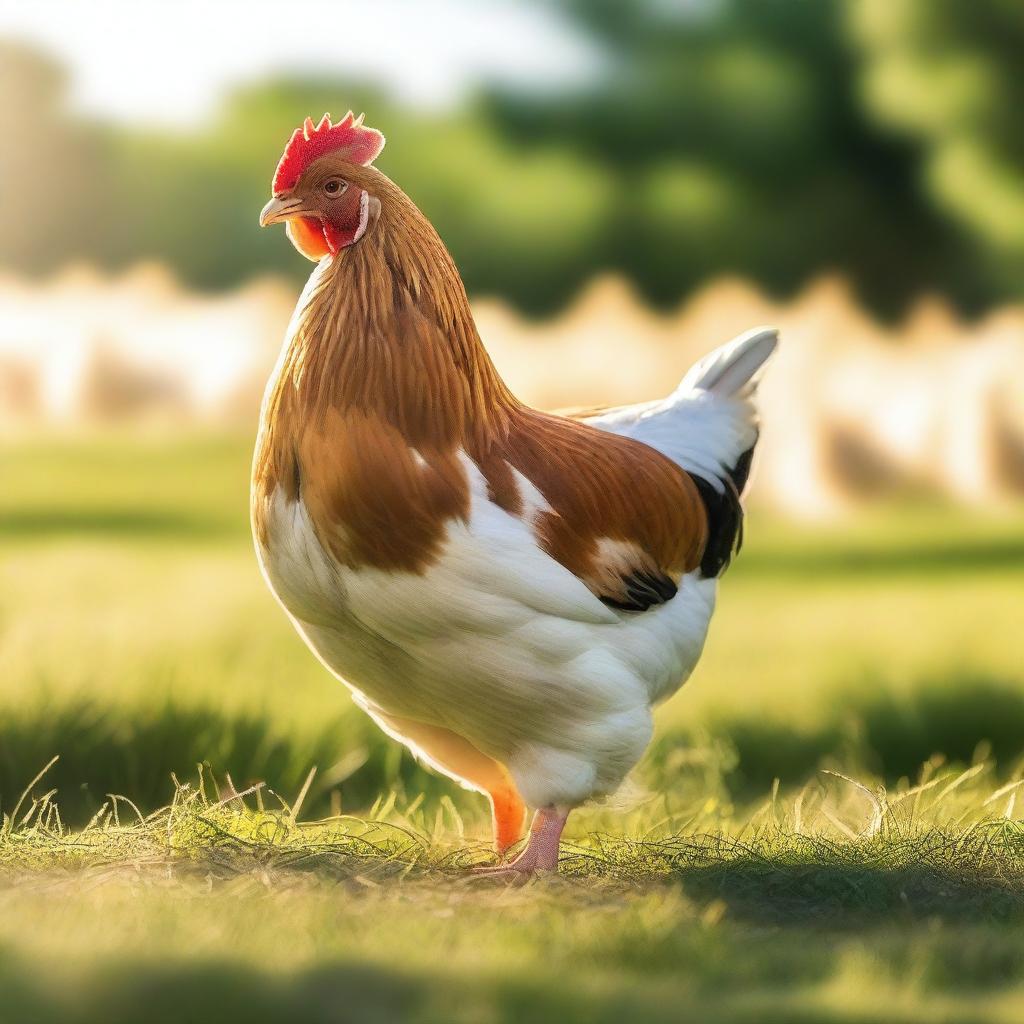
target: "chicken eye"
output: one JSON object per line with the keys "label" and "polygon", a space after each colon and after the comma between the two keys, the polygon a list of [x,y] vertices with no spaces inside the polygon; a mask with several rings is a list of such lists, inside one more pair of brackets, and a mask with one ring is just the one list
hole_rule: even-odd
{"label": "chicken eye", "polygon": [[328,179],[323,186],[325,192],[332,197],[336,197],[343,193],[348,184],[340,179]]}

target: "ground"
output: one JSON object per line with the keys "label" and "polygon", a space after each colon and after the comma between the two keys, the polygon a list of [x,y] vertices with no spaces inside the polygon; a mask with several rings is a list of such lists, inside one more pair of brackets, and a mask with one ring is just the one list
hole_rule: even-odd
{"label": "ground", "polygon": [[1019,1021],[1024,1013],[1024,831],[1017,808],[1024,744],[1024,670],[1019,633],[1024,537],[1018,514],[971,515],[904,503],[821,527],[780,522],[754,510],[744,553],[725,579],[706,657],[690,685],[661,711],[653,750],[614,806],[584,810],[571,819],[562,876],[513,890],[465,877],[465,866],[488,860],[483,802],[428,774],[374,731],[296,638],[258,578],[246,531],[247,440],[236,437],[104,438],[15,442],[0,453],[0,807],[0,1021],[539,1021]]}

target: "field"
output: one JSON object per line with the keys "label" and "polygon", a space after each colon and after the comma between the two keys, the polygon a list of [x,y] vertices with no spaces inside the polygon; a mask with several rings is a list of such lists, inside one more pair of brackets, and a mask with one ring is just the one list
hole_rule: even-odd
{"label": "field", "polygon": [[691,683],[659,713],[657,739],[635,778],[611,807],[587,809],[571,818],[563,876],[513,891],[467,878],[463,867],[488,859],[483,801],[430,775],[372,729],[295,636],[258,577],[245,520],[249,443],[244,437],[100,437],[10,442],[0,455],[0,807],[0,1020],[596,1021],[1019,1021],[1024,1013],[1024,833],[1016,806],[1024,765],[1024,665],[1021,640],[1024,534],[1019,515],[976,515],[915,505],[880,508],[823,528],[752,515],[746,550],[726,577],[706,656]]}

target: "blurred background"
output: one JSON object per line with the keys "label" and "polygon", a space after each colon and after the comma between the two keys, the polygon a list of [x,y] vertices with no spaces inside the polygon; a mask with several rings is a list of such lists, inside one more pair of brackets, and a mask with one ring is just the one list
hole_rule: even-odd
{"label": "blurred background", "polygon": [[306,115],[360,111],[389,138],[379,164],[435,223],[461,268],[485,343],[517,394],[543,408],[625,402],[665,395],[697,356],[757,323],[778,324],[784,343],[763,384],[764,432],[752,495],[747,549],[726,578],[706,657],[690,686],[660,714],[658,738],[631,798],[693,778],[724,809],[830,766],[893,784],[926,763],[985,761],[1008,773],[1024,753],[1024,670],[1019,629],[1024,572],[1024,7],[948,0],[618,0],[234,3],[51,2],[0,8],[0,801],[6,808],[51,756],[62,756],[47,778],[68,821],[85,822],[113,791],[152,811],[202,762],[227,789],[260,780],[291,797],[315,765],[307,812],[365,811],[382,792],[443,811],[442,793],[473,819],[478,803],[428,775],[366,723],[293,633],[259,578],[247,533],[247,477],[259,399],[309,263],[256,220],[285,140]]}

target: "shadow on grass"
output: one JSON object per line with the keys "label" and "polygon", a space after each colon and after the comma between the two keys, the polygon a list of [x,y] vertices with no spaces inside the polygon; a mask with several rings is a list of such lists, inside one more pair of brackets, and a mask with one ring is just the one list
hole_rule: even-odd
{"label": "shadow on grass", "polygon": [[222,538],[226,536],[244,536],[248,525],[244,517],[230,520],[150,509],[58,509],[38,507],[9,510],[3,513],[0,539],[27,539],[92,536],[117,539],[162,538],[194,539],[201,538]]}
{"label": "shadow on grass", "polygon": [[[359,812],[390,791],[436,797],[457,792],[451,784],[419,766],[405,750],[385,737],[354,707],[320,724],[316,731],[294,732],[263,716],[227,716],[207,709],[170,704],[136,713],[88,702],[70,705],[17,708],[0,715],[0,804],[8,813],[34,774],[57,753],[61,758],[36,790],[58,789],[57,801],[66,822],[79,825],[91,817],[111,792],[129,797],[146,813],[166,804],[173,793],[172,772],[182,781],[195,780],[199,763],[209,765],[219,780],[228,773],[239,790],[259,780],[291,802],[313,766],[318,769],[303,806],[305,817],[322,817],[341,807]],[[841,764],[846,772],[870,772],[891,785],[902,777],[916,778],[922,764],[938,752],[954,763],[969,763],[982,742],[1004,772],[1024,755],[1024,686],[966,675],[921,684],[896,695],[876,685],[833,695],[813,726],[806,728],[778,720],[740,716],[712,720],[703,738],[679,731],[660,736],[643,765],[653,785],[664,790],[684,781],[673,758],[709,741],[727,750],[721,771],[731,797],[739,799],[762,798],[775,778],[794,786],[812,778],[820,767]]]}
{"label": "shadow on grass", "polygon": [[869,544],[842,546],[833,541],[820,547],[794,550],[753,549],[744,553],[732,571],[736,578],[767,576],[773,579],[806,578],[827,574],[845,577],[855,577],[897,573],[932,574],[961,571],[1007,570],[1024,567],[1024,536],[961,541],[908,543],[898,548],[887,548]]}
{"label": "shadow on grass", "polygon": [[1017,883],[978,874],[962,862],[946,867],[906,864],[891,867],[823,862],[819,863],[786,864],[784,855],[777,860],[743,859],[680,870],[677,877],[688,895],[701,902],[719,901],[730,919],[762,925],[812,925],[830,929],[855,929],[923,921],[948,924],[981,923],[1020,923],[1024,918],[1024,894]]}
{"label": "shadow on grass", "polygon": [[827,695],[828,705],[805,727],[780,719],[739,715],[712,718],[702,738],[678,732],[660,736],[650,755],[652,763],[663,770],[671,764],[674,753],[697,741],[722,744],[729,752],[724,769],[727,786],[733,797],[748,798],[766,793],[774,778],[787,785],[801,785],[821,767],[842,764],[845,771],[868,772],[891,785],[903,778],[916,778],[923,764],[937,754],[954,764],[969,764],[983,743],[1002,770],[1007,772],[1024,754],[1024,681],[1016,683],[965,673],[921,682],[909,688],[884,687],[874,681],[860,689],[849,688]]}
{"label": "shadow on grass", "polygon": [[[721,991],[695,998],[690,971],[684,968],[678,980],[648,987],[644,978],[617,972],[596,985],[587,977],[524,976],[527,972],[462,976],[443,968],[429,974],[350,963],[336,963],[296,973],[270,973],[226,962],[157,964],[148,961],[121,963],[64,986],[6,957],[0,975],[5,1020],[50,1024],[138,1024],[197,1024],[238,1020],[253,1024],[300,1020],[304,1024],[397,1024],[520,1024],[524,1021],[566,1024],[620,1024],[625,1020],[670,1024],[689,1019],[714,1024],[858,1024],[864,1022],[908,1024],[929,1019],[910,1010],[890,1010],[882,1017],[849,1009],[826,1010],[801,1005],[800,993]],[[986,1018],[969,1015],[942,1018],[969,1024]]]}
{"label": "shadow on grass", "polygon": [[11,710],[0,718],[0,808],[9,814],[36,772],[56,755],[60,758],[32,790],[37,796],[56,787],[56,802],[67,825],[84,825],[102,806],[110,793],[130,798],[145,814],[167,805],[174,794],[173,777],[196,784],[200,764],[208,768],[207,785],[225,786],[228,775],[238,791],[258,781],[267,784],[263,796],[269,810],[281,807],[275,793],[291,804],[302,788],[312,767],[317,769],[302,806],[306,819],[330,815],[339,805],[347,810],[366,809],[381,795],[393,791],[439,795],[452,789],[444,780],[420,767],[402,747],[386,740],[364,715],[353,708],[324,722],[316,732],[291,733],[266,716],[228,716],[202,708],[167,705],[134,713],[122,708],[112,710],[95,703],[81,702],[70,705]]}

